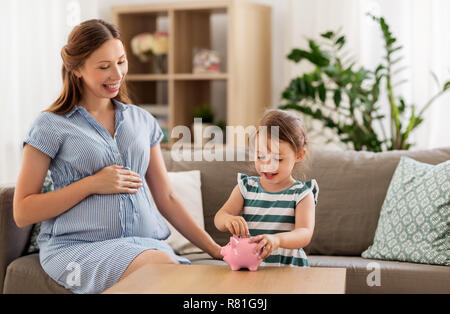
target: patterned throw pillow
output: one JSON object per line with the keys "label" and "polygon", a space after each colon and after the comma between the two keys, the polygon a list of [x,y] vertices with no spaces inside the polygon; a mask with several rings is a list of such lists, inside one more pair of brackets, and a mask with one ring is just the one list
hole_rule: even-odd
{"label": "patterned throw pillow", "polygon": [[[40,230],[40,223],[36,223],[38,224],[34,224],[31,232],[30,243],[28,248],[27,251],[28,254],[37,253],[39,252],[39,247],[37,242],[37,238],[39,234]],[[51,177],[51,173],[49,169],[45,178],[41,192],[41,193],[45,193],[53,191],[54,189],[53,183]]]}
{"label": "patterned throw pillow", "polygon": [[434,166],[413,160],[402,156],[391,180],[381,211],[373,244],[367,250],[362,253],[362,257],[367,258],[402,261],[450,266],[450,160]]}

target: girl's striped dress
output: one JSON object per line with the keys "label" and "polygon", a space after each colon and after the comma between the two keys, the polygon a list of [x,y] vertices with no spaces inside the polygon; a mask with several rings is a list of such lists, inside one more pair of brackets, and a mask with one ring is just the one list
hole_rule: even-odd
{"label": "girl's striped dress", "polygon": [[[295,229],[295,209],[297,205],[308,193],[312,192],[314,197],[316,206],[319,189],[316,180],[310,180],[304,183],[297,180],[293,185],[288,188],[278,192],[269,192],[264,190],[260,184],[259,177],[255,176],[247,176],[246,174],[238,173],[237,178],[239,188],[244,200],[243,217],[246,221],[249,228],[250,236],[256,236],[262,234],[272,234],[289,231]],[[263,261],[262,266],[309,266],[306,254],[302,248],[296,249],[289,249],[279,248]]]}

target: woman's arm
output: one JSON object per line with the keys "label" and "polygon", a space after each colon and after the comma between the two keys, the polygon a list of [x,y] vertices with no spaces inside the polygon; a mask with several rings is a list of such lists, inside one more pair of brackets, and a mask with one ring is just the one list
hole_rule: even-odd
{"label": "woman's arm", "polygon": [[229,198],[223,206],[219,210],[216,214],[214,219],[214,223],[217,229],[223,232],[228,231],[234,235],[249,237],[249,232],[247,223],[243,217],[238,215],[242,210],[244,204],[244,200],[240,192],[238,184],[236,185],[233,190]]}
{"label": "woman's arm", "polygon": [[196,223],[184,207],[177,198],[170,183],[164,161],[159,144],[150,148],[150,152],[151,156],[146,175],[146,179],[156,205],[161,213],[178,231],[195,245],[215,258],[222,258],[220,251],[221,247],[212,239],[210,235],[201,228]]}
{"label": "woman's arm", "polygon": [[136,193],[138,188],[142,186],[142,181],[137,173],[125,169],[121,166],[113,165],[105,167],[93,175],[84,178],[56,191],[41,194],[42,186],[51,161],[50,157],[39,150],[30,145],[26,144],[24,148],[21,168],[15,189],[13,205],[13,209],[14,219],[18,227],[22,227],[56,217],[73,207],[87,197],[92,194],[132,193]]}
{"label": "woman's arm", "polygon": [[42,186],[51,161],[50,157],[32,146],[27,144],[24,148],[21,168],[15,188],[13,204],[13,209],[14,219],[18,227],[23,227],[58,216],[76,204],[89,195],[88,187],[85,183],[84,179],[76,182],[66,187],[56,191],[41,194]]}

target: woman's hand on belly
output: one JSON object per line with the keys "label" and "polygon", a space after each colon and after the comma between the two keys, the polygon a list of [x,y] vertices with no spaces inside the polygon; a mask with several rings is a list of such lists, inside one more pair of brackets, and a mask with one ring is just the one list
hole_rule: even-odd
{"label": "woman's hand on belly", "polygon": [[90,188],[91,194],[100,194],[135,193],[143,186],[140,176],[136,173],[130,170],[124,169],[123,166],[116,165],[112,165],[103,168],[95,174],[87,178]]}

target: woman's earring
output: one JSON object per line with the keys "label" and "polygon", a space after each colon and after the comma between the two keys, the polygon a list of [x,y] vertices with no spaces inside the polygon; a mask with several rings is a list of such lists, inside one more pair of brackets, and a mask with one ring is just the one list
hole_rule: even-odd
{"label": "woman's earring", "polygon": [[81,79],[81,75],[78,73],[77,75],[76,71],[74,71],[72,72],[74,76],[78,79]]}

